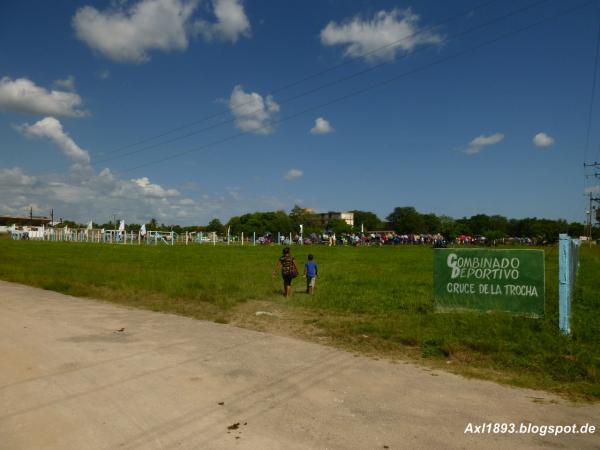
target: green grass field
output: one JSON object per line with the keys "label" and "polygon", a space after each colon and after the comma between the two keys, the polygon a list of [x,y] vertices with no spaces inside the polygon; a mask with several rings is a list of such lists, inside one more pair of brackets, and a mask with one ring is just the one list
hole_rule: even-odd
{"label": "green grass field", "polygon": [[[291,250],[299,262],[304,262],[309,252],[313,252],[320,271],[316,295],[303,294],[302,278],[295,281],[296,294],[289,300],[281,296],[280,278],[272,279],[271,274],[281,247],[243,247],[211,246],[165,247],[38,242],[18,242],[2,240],[0,244],[0,278],[73,295],[95,298],[132,306],[173,313],[316,340],[374,356],[418,360],[428,366],[441,367],[465,375],[491,379],[521,386],[550,390],[576,398],[600,399],[600,248],[582,248],[580,270],[573,308],[572,338],[563,337],[558,330],[557,247],[546,247],[546,316],[542,319],[531,319],[503,314],[454,313],[434,314],[432,306],[432,249],[417,246],[354,248],[302,247]],[[278,317],[254,315],[257,310],[273,311]]]}

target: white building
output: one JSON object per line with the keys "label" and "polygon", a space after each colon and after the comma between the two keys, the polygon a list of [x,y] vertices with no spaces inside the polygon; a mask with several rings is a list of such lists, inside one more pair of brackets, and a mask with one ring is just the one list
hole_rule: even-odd
{"label": "white building", "polygon": [[17,229],[21,229],[24,227],[34,228],[43,227],[48,227],[52,219],[42,216],[0,216],[0,233],[8,233],[12,230]]}
{"label": "white building", "polygon": [[326,226],[331,220],[338,219],[344,220],[349,226],[354,226],[354,212],[335,212],[331,211],[326,213],[318,213],[314,214],[320,219],[322,226]]}

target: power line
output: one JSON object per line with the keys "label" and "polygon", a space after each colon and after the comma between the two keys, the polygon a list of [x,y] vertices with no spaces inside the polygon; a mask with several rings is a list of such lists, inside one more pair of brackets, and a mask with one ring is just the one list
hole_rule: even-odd
{"label": "power line", "polygon": [[313,111],[327,107],[345,100],[349,98],[363,94],[372,90],[389,84],[400,79],[422,71],[490,45],[509,37],[524,32],[550,20],[563,17],[587,6],[596,0],[589,0],[578,5],[564,10],[557,14],[543,18],[531,24],[506,33],[465,50],[461,51],[411,70],[404,72],[393,77],[373,84],[367,87],[348,93],[329,101],[303,110],[285,117],[248,131],[244,131],[210,143],[132,167],[117,172],[125,173],[176,158],[233,140],[251,133],[261,130],[266,129],[274,124],[278,124],[284,122]]}
{"label": "power line", "polygon": [[585,147],[584,154],[584,164],[587,160],[587,156],[589,145],[591,130],[592,123],[594,102],[597,79],[598,66],[600,51],[600,25],[599,25],[597,38],[596,43],[595,58],[594,63],[592,85],[588,115],[588,121],[587,126]]}
{"label": "power line", "polygon": [[[282,86],[267,93],[264,95],[273,95],[280,92],[337,69],[345,66],[353,62],[361,59],[395,47],[405,41],[425,32],[430,31],[444,24],[471,13],[498,1],[499,0],[487,0],[455,15],[444,19],[437,23],[421,29],[393,42],[352,57],[342,62],[329,67],[315,73],[311,74]],[[182,130],[225,114],[230,110],[224,110],[219,112],[211,114],[196,120],[189,122],[136,142],[122,146],[108,152],[110,154],[129,148],[137,146]],[[237,106],[247,106],[253,102],[250,101]]]}
{"label": "power line", "polygon": [[[598,67],[600,51],[600,25],[599,25],[596,43],[595,55],[593,71],[592,85],[590,98],[590,102],[588,114],[588,120],[586,132],[586,138],[584,152],[584,161],[583,165],[584,175],[584,192],[586,191],[587,183],[586,181],[588,177],[586,168],[591,167],[594,171],[598,167],[597,162],[600,151],[600,146],[592,163],[588,164],[587,161],[587,155],[589,148],[594,104],[597,79]],[[590,237],[591,239],[591,229],[592,219],[591,215],[592,205],[592,194],[590,190],[589,197],[590,197],[589,214]],[[593,176],[597,176],[597,172],[594,172]]]}
{"label": "power line", "polygon": [[[209,126],[175,137],[171,139],[147,146],[121,154],[117,157],[110,157],[94,161],[99,164],[140,153],[140,152],[178,141],[197,134],[215,129],[227,124],[235,122],[236,118],[231,118]],[[280,105],[287,104],[291,102],[347,81],[373,71],[388,64],[384,62],[369,67],[305,91],[287,98],[279,102]],[[550,1],[551,0],[538,0],[530,4],[512,11],[476,26],[450,36],[450,39],[456,39],[479,30],[484,29],[494,24]],[[261,111],[261,109],[255,109],[245,114],[245,116]],[[406,54],[400,57],[402,59],[406,58],[410,55]],[[219,112],[217,115],[223,114]]]}

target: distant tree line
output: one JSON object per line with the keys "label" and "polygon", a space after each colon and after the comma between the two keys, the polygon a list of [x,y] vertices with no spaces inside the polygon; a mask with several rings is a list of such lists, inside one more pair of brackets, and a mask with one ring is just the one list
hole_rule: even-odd
{"label": "distant tree line", "polygon": [[[232,234],[239,234],[243,232],[248,235],[255,231],[259,235],[267,232],[298,233],[300,223],[304,225],[304,234],[332,231],[338,234],[343,233],[360,232],[362,228],[365,232],[378,231],[393,231],[400,234],[441,234],[447,239],[452,240],[461,235],[482,236],[492,240],[510,237],[526,237],[535,238],[541,241],[556,242],[560,233],[567,233],[572,236],[585,236],[585,226],[578,222],[568,222],[561,219],[555,220],[539,218],[509,219],[503,216],[479,214],[458,219],[447,216],[430,213],[420,213],[413,207],[397,207],[382,221],[374,212],[354,210],[354,227],[339,219],[332,219],[324,227],[317,216],[309,211],[296,205],[288,215],[284,211],[270,212],[258,212],[232,217],[222,229],[212,229],[211,231],[224,232],[228,226]],[[593,229],[593,236],[600,239],[600,229],[596,225]]]}
{"label": "distant tree line", "polygon": [[[536,238],[541,241],[556,242],[560,233],[567,233],[572,236],[585,236],[585,226],[578,222],[568,222],[562,219],[555,220],[539,218],[509,219],[500,215],[477,214],[469,218],[465,217],[457,219],[442,215],[438,216],[434,214],[421,214],[413,207],[398,207],[385,218],[390,229],[402,234],[411,234],[426,233],[431,234],[440,233],[447,239],[454,239],[460,235],[483,236],[489,239],[499,239],[507,237],[525,237]],[[593,236],[596,238],[600,237],[600,229],[596,225],[593,229]]]}
{"label": "distant tree line", "polygon": [[[382,221],[374,212],[354,210],[354,226],[349,225],[342,219],[333,219],[324,225],[318,216],[305,208],[295,205],[289,214],[282,210],[267,212],[255,212],[233,217],[224,225],[218,218],[213,219],[206,225],[185,226],[160,224],[153,218],[146,226],[147,230],[172,231],[180,234],[187,232],[215,232],[220,235],[226,234],[228,227],[232,235],[238,235],[242,232],[248,236],[255,232],[260,236],[268,233],[298,233],[301,224],[305,235],[330,231],[338,234],[360,232],[362,226],[363,232],[393,231],[400,234],[441,234],[447,239],[453,240],[460,235],[483,236],[491,240],[509,237],[527,237],[549,242],[556,242],[560,233],[567,233],[572,236],[582,236],[586,234],[584,224],[577,222],[568,222],[561,219],[555,220],[539,218],[509,219],[503,216],[481,214],[457,219],[444,215],[438,215],[431,213],[420,213],[413,207],[397,207]],[[102,224],[93,224],[94,228],[115,229],[119,223],[109,222]],[[68,226],[72,228],[85,228],[86,225],[64,220],[60,226]],[[126,224],[126,231],[139,231],[141,224]],[[593,238],[600,238],[600,227],[593,226]]]}

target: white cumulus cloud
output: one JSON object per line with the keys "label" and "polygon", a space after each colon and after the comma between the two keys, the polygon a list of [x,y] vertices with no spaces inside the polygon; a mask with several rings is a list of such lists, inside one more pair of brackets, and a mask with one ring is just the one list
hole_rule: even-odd
{"label": "white cumulus cloud", "polygon": [[16,167],[11,169],[0,169],[0,214],[23,215],[23,211],[29,211],[29,206],[34,206],[34,214],[48,214],[53,207],[56,216],[82,223],[93,221],[99,223],[105,222],[115,214],[129,223],[140,223],[147,222],[154,217],[159,222],[170,224],[206,224],[213,218],[217,217],[225,222],[228,217],[245,213],[253,210],[282,209],[292,201],[262,196],[248,197],[237,188],[228,188],[215,192],[200,192],[191,198],[182,194],[172,186],[165,186],[145,176],[132,179],[123,178],[106,167],[98,173],[88,166],[83,177],[80,172],[71,170],[63,174],[54,173],[38,174],[34,177],[25,173],[21,168]]}
{"label": "white cumulus cloud", "polygon": [[214,14],[217,20],[217,23],[211,23],[204,20],[198,20],[194,25],[195,31],[200,34],[208,41],[215,39],[234,43],[241,37],[249,37],[251,29],[249,20],[246,15],[243,4],[240,0],[212,0]]}
{"label": "white cumulus cloud", "polygon": [[27,205],[36,204],[36,209],[48,210],[52,207],[62,217],[82,222],[86,222],[92,219],[97,222],[104,221],[116,212],[129,222],[142,222],[154,217],[167,223],[175,223],[177,217],[182,217],[181,212],[198,214],[205,211],[198,203],[188,198],[184,198],[176,189],[167,188],[152,182],[146,177],[129,180],[119,178],[107,168],[95,174],[91,169],[84,178],[72,172],[64,175],[54,174],[41,175],[37,177],[28,176],[19,168],[0,169],[0,184],[7,193],[6,197],[0,198],[0,213],[13,214],[21,213]]}
{"label": "white cumulus cloud", "polygon": [[53,141],[62,151],[67,157],[76,163],[89,165],[90,159],[89,153],[77,145],[73,139],[65,132],[60,121],[52,117],[47,117],[32,125],[26,124],[16,127],[18,131],[28,137],[39,138],[47,138]]}
{"label": "white cumulus cloud", "polygon": [[[20,215],[32,205],[37,214],[49,214],[51,208],[54,208],[55,216],[83,223],[93,220],[98,223],[105,222],[115,214],[129,223],[140,223],[147,222],[153,217],[166,224],[206,224],[213,218],[218,217],[224,221],[229,217],[242,214],[250,210],[263,210],[274,207],[273,201],[264,197],[247,198],[234,188],[228,188],[218,192],[209,192],[199,193],[195,199],[182,195],[177,189],[160,184],[145,176],[135,179],[124,179],[106,168],[97,173],[89,167],[85,176],[80,176],[75,170],[62,174],[55,173],[39,174],[34,177],[26,174],[19,168],[11,169],[0,169],[0,214],[11,214]],[[278,200],[277,208],[282,209],[284,205],[290,203]]]}
{"label": "white cumulus cloud", "polygon": [[430,31],[424,30],[418,26],[419,17],[409,9],[403,10],[395,8],[390,11],[379,11],[370,19],[365,19],[358,16],[339,24],[332,21],[321,31],[320,36],[322,44],[330,46],[339,45],[345,46],[344,54],[348,57],[363,57],[368,61],[393,60],[398,51],[410,52],[419,45],[439,45],[443,40],[442,36]]}
{"label": "white cumulus cloud", "polygon": [[141,0],[125,10],[121,8],[113,8],[106,11],[100,11],[91,6],[82,7],[76,13],[72,21],[77,37],[93,49],[115,61],[141,63],[149,60],[148,52],[152,50],[168,51],[173,50],[185,50],[188,46],[188,37],[189,21],[197,5],[197,1],[179,0]]}
{"label": "white cumulus cloud", "polygon": [[180,192],[175,189],[166,189],[161,186],[157,184],[151,183],[148,177],[140,177],[142,178],[130,180],[138,187],[147,195],[151,197],[165,198],[168,197],[176,197],[180,196]]}
{"label": "white cumulus cloud", "polygon": [[12,79],[8,77],[3,77],[0,81],[0,110],[10,112],[14,112],[44,115],[71,117],[81,117],[87,114],[84,110],[79,109],[82,103],[81,97],[74,92],[68,92],[56,90],[48,90],[37,85],[27,78],[22,78]]}
{"label": "white cumulus cloud", "polygon": [[101,11],[91,6],[86,6],[79,9],[73,18],[72,23],[78,38],[94,50],[115,61],[129,63],[143,63],[149,60],[151,51],[182,51],[188,48],[190,38],[200,35],[207,41],[226,41],[234,43],[241,37],[250,35],[251,26],[241,0],[212,0],[212,13],[215,17],[211,21],[194,17],[201,2],[197,0],[140,0],[134,3],[120,2],[105,10]]}
{"label": "white cumulus cloud", "polygon": [[547,147],[553,145],[555,141],[553,137],[550,136],[543,132],[540,132],[534,136],[533,140],[532,140],[534,144],[538,147]]}
{"label": "white cumulus cloud", "polygon": [[299,178],[303,176],[303,171],[302,171],[298,169],[291,169],[285,173],[284,178],[284,179],[288,181],[292,181]]}
{"label": "white cumulus cloud", "polygon": [[279,112],[280,108],[271,95],[264,97],[255,92],[245,93],[241,85],[236,85],[233,90],[230,97],[229,102],[230,109],[235,118],[236,125],[240,130],[257,134],[270,134],[274,132],[274,128],[270,122],[271,122],[275,114]]}
{"label": "white cumulus cloud", "polygon": [[15,167],[11,169],[0,169],[0,186],[32,186],[36,181],[36,177],[29,176],[23,173],[22,169]]}
{"label": "white cumulus cloud", "polygon": [[500,133],[496,133],[488,136],[482,135],[475,138],[470,142],[468,146],[464,151],[468,155],[477,154],[484,148],[493,145],[497,144],[504,139],[504,134]]}
{"label": "white cumulus cloud", "polygon": [[317,135],[326,134],[330,133],[334,131],[334,129],[327,120],[322,117],[320,117],[315,120],[315,124],[311,130],[310,131],[311,134]]}

